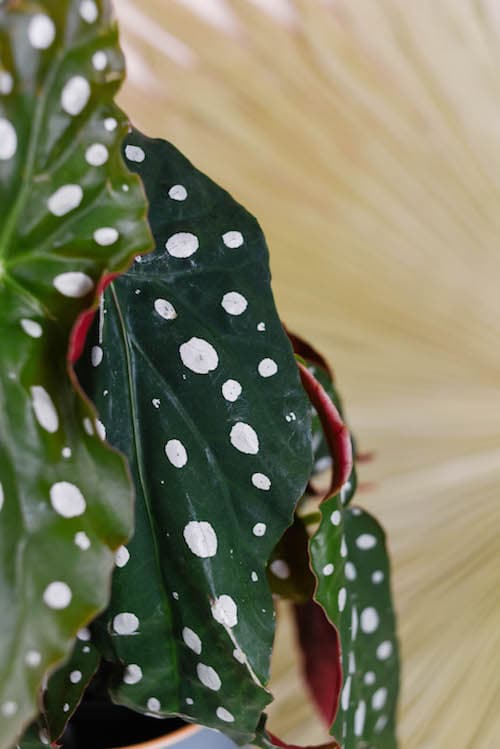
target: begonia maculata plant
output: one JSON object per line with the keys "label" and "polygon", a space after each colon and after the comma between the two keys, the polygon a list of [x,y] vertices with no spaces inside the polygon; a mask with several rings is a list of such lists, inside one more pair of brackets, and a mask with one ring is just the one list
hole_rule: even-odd
{"label": "begonia maculata plant", "polygon": [[[49,743],[70,748],[79,713],[89,693],[152,719],[174,717],[220,730],[240,746],[287,747],[267,729],[265,709],[272,698],[268,688],[277,598],[291,600],[306,683],[332,736],[329,747],[394,749],[398,682],[398,650],[384,533],[371,515],[351,503],[357,487],[352,444],[330,368],[313,348],[283,328],[272,297],[267,246],[257,221],[226,192],[194,167],[172,144],[136,132],[113,101],[125,71],[116,26],[108,0],[5,0],[0,5],[0,377],[0,749],[34,749]],[[328,489],[319,493],[314,475],[330,470]]]}

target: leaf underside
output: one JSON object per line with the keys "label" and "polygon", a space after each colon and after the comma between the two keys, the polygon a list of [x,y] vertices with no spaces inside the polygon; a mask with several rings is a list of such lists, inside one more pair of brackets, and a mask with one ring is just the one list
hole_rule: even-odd
{"label": "leaf underside", "polygon": [[310,416],[291,349],[276,313],[270,287],[267,246],[257,222],[223,190],[195,169],[172,145],[133,132],[126,141],[130,167],[141,174],[150,203],[150,222],[156,242],[156,252],[141,259],[108,289],[79,373],[87,393],[97,405],[109,441],[128,456],[137,490],[136,532],[115,574],[111,606],[98,624],[126,673],[113,687],[113,699],[129,707],[159,715],[174,714],[224,731],[241,745],[251,739],[269,695],[266,689],[274,630],[274,610],[264,567],[275,545],[292,520],[294,508],[311,472]]}
{"label": "leaf underside", "polygon": [[35,2],[7,0],[0,9],[0,66],[2,93],[0,100],[0,342],[2,360],[0,380],[0,606],[2,622],[0,656],[0,748],[9,747],[37,711],[37,695],[45,673],[68,655],[77,630],[107,604],[114,549],[131,533],[132,492],[123,459],[101,441],[94,426],[94,412],[75,387],[66,361],[71,331],[79,315],[94,302],[95,289],[106,274],[124,269],[132,255],[146,250],[150,242],[141,183],[125,168],[119,147],[128,125],[112,99],[123,77],[123,62],[108,2],[98,2],[92,23],[79,14],[80,3],[61,0]]}

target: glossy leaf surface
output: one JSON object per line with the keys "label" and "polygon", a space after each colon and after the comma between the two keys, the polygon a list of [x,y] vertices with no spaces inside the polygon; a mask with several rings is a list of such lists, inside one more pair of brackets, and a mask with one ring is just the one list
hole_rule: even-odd
{"label": "glossy leaf surface", "polygon": [[223,190],[197,171],[172,145],[131,133],[125,151],[130,166],[142,176],[150,203],[150,219],[157,251],[139,261],[106,292],[100,317],[80,372],[86,390],[98,406],[109,441],[128,455],[137,488],[136,534],[119,558],[111,606],[100,626],[109,633],[116,656],[127,666],[123,680],[113,688],[114,699],[132,708],[160,715],[174,713],[229,733],[240,744],[251,739],[269,695],[265,690],[274,630],[274,611],[265,569],[267,560],[292,517],[311,470],[310,418],[291,348],[276,313],[270,287],[267,247],[257,222]]}
{"label": "glossy leaf surface", "polygon": [[396,747],[395,725],[399,680],[399,661],[395,619],[391,598],[389,563],[383,530],[372,516],[357,507],[345,507],[338,494],[321,505],[322,522],[311,542],[311,555],[313,567],[318,579],[316,598],[338,630],[340,637],[344,678],[339,708],[332,732],[344,749],[362,749],[367,746],[377,749],[392,749]]}
{"label": "glossy leaf surface", "polygon": [[77,318],[93,303],[96,289],[104,275],[124,269],[131,255],[146,250],[150,242],[140,182],[128,172],[121,159],[120,144],[127,125],[112,99],[123,76],[123,63],[108,2],[85,3],[56,0],[33,2],[8,0],[0,6],[0,206],[0,521],[0,748],[9,747],[37,711],[37,694],[44,674],[69,653],[76,630],[107,604],[114,549],[130,534],[132,493],[123,459],[103,444],[94,427],[94,412],[75,388],[66,360],[71,332]]}

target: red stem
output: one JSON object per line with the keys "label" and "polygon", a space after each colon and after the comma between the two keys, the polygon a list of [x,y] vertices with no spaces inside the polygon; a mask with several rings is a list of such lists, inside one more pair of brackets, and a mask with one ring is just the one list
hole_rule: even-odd
{"label": "red stem", "polygon": [[316,410],[320,419],[333,462],[330,486],[323,499],[330,497],[337,493],[348,479],[352,470],[353,462],[352,447],[349,432],[337,409],[322,386],[303,364],[298,363],[302,383],[312,404]]}

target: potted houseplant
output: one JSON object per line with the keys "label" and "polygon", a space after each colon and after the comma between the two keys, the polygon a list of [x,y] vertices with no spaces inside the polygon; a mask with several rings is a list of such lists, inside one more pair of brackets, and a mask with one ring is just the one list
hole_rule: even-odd
{"label": "potted houseplant", "polygon": [[[333,737],[329,746],[395,748],[398,654],[384,534],[372,516],[349,504],[357,487],[350,440],[329,366],[309,345],[284,331],[273,304],[265,240],[256,220],[169,144],[133,131],[112,100],[124,75],[116,28],[108,0],[9,0],[0,7],[0,184],[2,207],[0,283],[2,359],[0,458],[1,556],[0,747],[31,749],[50,743],[67,747],[131,745],[193,722],[219,733],[183,733],[174,740],[188,748],[226,745],[286,746],[266,729],[267,686],[274,630],[273,594],[293,600],[306,680]],[[319,496],[311,475],[329,464],[332,468],[329,489]],[[150,747],[171,746],[171,739],[161,738]]]}

